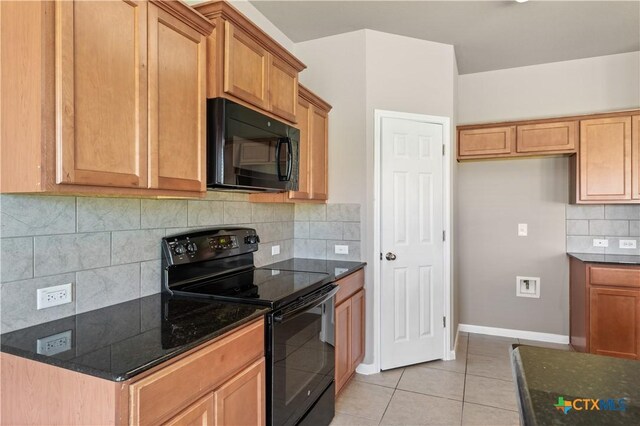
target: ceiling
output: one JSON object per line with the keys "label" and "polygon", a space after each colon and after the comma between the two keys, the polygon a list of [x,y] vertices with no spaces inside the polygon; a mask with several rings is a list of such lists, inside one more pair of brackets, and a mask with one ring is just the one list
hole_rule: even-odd
{"label": "ceiling", "polygon": [[369,29],[454,45],[460,74],[471,73],[635,51],[640,50],[640,0],[630,1],[530,1],[522,4],[512,0],[498,1],[314,1],[300,0],[292,1],[250,0],[253,5],[293,41],[299,42],[362,29]]}

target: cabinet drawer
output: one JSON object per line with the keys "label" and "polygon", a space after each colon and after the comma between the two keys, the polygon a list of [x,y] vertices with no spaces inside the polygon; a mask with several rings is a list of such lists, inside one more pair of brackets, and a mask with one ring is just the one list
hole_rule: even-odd
{"label": "cabinet drawer", "polygon": [[621,287],[640,287],[640,269],[607,267],[589,266],[589,284],[592,285],[614,286]]}
{"label": "cabinet drawer", "polygon": [[264,352],[264,322],[260,321],[245,327],[222,339],[130,385],[130,424],[157,424],[171,414],[179,411],[202,395],[218,386],[233,375],[258,358],[262,357]]}
{"label": "cabinet drawer", "polygon": [[503,127],[463,130],[459,131],[458,150],[459,157],[490,156],[495,156],[498,154],[510,154],[515,143],[516,126]]}
{"label": "cabinet drawer", "polygon": [[343,301],[351,296],[364,287],[364,269],[361,269],[341,279],[336,282],[339,286],[339,290],[336,296],[335,304],[338,305]]}
{"label": "cabinet drawer", "polygon": [[576,145],[576,139],[578,132],[578,121],[566,121],[564,122],[546,123],[523,125],[517,126],[517,130],[516,149],[518,153],[528,153],[562,151],[575,151]]}

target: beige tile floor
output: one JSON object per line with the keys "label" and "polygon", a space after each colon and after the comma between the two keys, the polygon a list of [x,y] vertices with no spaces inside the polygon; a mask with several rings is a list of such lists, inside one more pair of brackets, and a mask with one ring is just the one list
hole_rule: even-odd
{"label": "beige tile floor", "polygon": [[435,361],[387,371],[378,374],[366,376],[357,374],[336,400],[336,413],[332,425],[480,425],[495,426],[520,424],[517,411],[516,392],[513,382],[509,357],[509,349],[512,343],[519,343],[570,350],[569,346],[473,334],[460,333],[455,361]]}

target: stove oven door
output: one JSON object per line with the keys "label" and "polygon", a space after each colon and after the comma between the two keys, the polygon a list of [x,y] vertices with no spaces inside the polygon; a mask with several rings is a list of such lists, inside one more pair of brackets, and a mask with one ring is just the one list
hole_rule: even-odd
{"label": "stove oven door", "polygon": [[318,297],[304,302],[303,306],[299,306],[278,312],[272,313],[273,339],[271,373],[271,419],[273,425],[294,425],[313,407],[334,380],[334,297],[338,287],[332,286],[320,291]]}

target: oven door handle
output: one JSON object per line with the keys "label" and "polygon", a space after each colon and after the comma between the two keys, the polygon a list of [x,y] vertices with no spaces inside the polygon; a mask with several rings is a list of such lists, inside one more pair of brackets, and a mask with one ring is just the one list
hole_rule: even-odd
{"label": "oven door handle", "polygon": [[275,315],[273,319],[275,323],[281,323],[295,316],[300,313],[305,311],[313,307],[324,303],[335,296],[339,290],[338,286],[334,284],[334,288],[328,293],[309,302],[304,305],[294,309],[286,312],[280,315]]}

